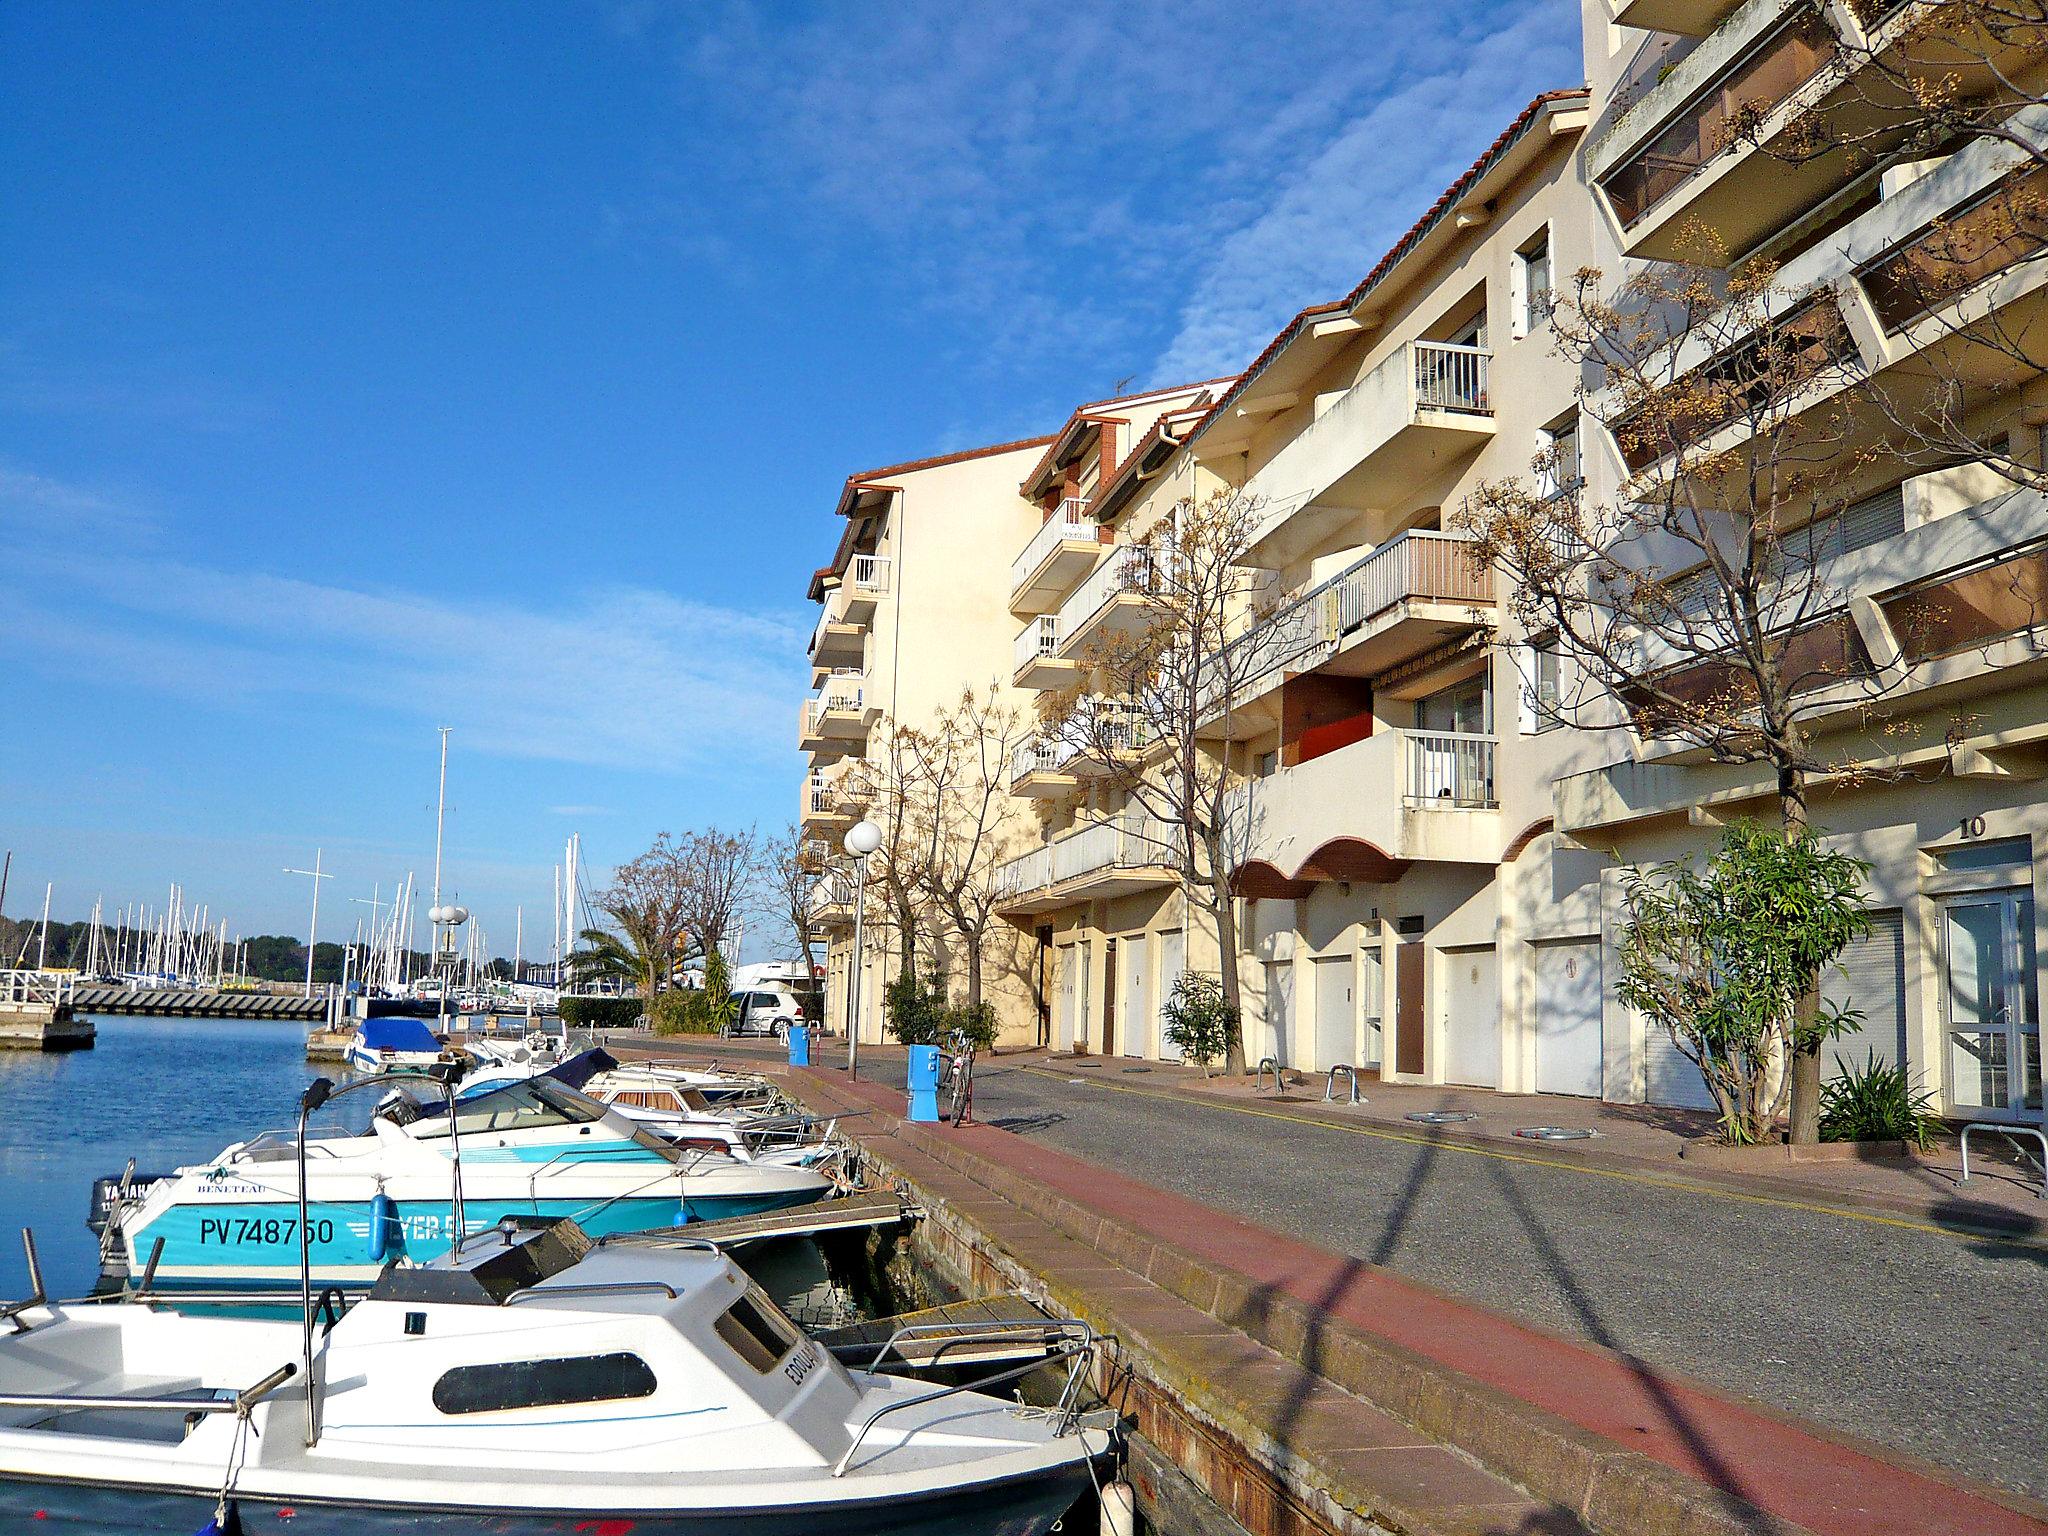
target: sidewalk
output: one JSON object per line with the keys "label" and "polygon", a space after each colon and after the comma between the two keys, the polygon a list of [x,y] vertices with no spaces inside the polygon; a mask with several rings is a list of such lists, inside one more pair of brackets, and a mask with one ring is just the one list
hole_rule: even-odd
{"label": "sidewalk", "polygon": [[[1567,1161],[1880,1217],[1895,1216],[1944,1228],[2048,1243],[2048,1201],[2039,1197],[2040,1182],[2008,1157],[1998,1141],[1979,1142],[1970,1183],[1960,1183],[1960,1151],[1947,1140],[1922,1157],[1802,1162],[1774,1158],[1752,1170],[1714,1166],[1680,1155],[1686,1141],[1711,1134],[1714,1117],[1702,1112],[1548,1095],[1509,1095],[1490,1090],[1361,1081],[1365,1103],[1324,1102],[1325,1077],[1291,1072],[1284,1092],[1258,1091],[1250,1078],[1205,1077],[1198,1068],[1118,1057],[1080,1056],[1037,1049],[1001,1052],[993,1062],[1228,1104],[1237,1110],[1316,1121],[1416,1139],[1502,1148],[1535,1159]],[[786,1062],[780,1041],[667,1039],[619,1035],[612,1042],[624,1048],[723,1061],[752,1070]],[[900,1083],[905,1056],[900,1045],[861,1045],[862,1067]],[[1549,1125],[1592,1129],[1595,1137],[1582,1141],[1534,1141],[1515,1136],[1518,1129]],[[1409,1113],[1459,1111],[1476,1119],[1435,1125],[1409,1121]],[[820,1040],[813,1060],[843,1065],[844,1039]]]}

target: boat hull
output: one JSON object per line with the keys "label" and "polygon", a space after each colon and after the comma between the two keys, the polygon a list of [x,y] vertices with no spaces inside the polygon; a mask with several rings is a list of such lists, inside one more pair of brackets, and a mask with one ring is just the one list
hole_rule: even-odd
{"label": "boat hull", "polygon": [[[140,1273],[159,1237],[165,1245],[154,1279],[155,1289],[275,1288],[298,1284],[299,1244],[295,1201],[227,1201],[171,1207],[132,1232],[131,1272]],[[451,1215],[446,1202],[400,1201],[379,1212],[371,1202],[316,1202],[309,1213],[313,1285],[365,1286],[374,1281],[387,1261],[402,1257],[420,1263],[447,1252]],[[679,1202],[672,1189],[659,1198],[618,1199],[595,1209],[588,1197],[465,1201],[465,1226],[470,1233],[488,1230],[507,1217],[573,1218],[590,1236],[599,1237],[780,1210],[813,1202],[821,1191],[809,1188],[786,1191],[686,1194]]]}
{"label": "boat hull", "polygon": [[[827,1505],[795,1505],[776,1509],[681,1511],[634,1509],[523,1510],[449,1505],[346,1504],[242,1498],[237,1502],[245,1529],[252,1533],[282,1528],[297,1536],[381,1536],[428,1531],[467,1536],[819,1536],[1041,1536],[1073,1506],[1089,1485],[1085,1464],[1077,1462],[1030,1475],[923,1496]],[[0,1471],[0,1529],[53,1529],[78,1536],[192,1536],[213,1517],[214,1497],[166,1490],[25,1481]]]}

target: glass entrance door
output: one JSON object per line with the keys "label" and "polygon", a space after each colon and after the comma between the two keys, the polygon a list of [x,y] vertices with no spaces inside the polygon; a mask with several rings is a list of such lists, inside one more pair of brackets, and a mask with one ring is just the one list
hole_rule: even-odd
{"label": "glass entrance door", "polygon": [[1942,905],[1950,1106],[1957,1114],[1979,1113],[1992,1118],[2039,1118],[2042,1106],[2041,1058],[2032,897],[2024,892],[2012,891],[1950,899]]}

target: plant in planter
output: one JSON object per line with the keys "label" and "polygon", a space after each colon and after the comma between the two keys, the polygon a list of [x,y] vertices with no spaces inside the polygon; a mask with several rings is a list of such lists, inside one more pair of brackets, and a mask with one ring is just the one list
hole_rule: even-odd
{"label": "plant in planter", "polygon": [[1945,1124],[1934,1108],[1933,1094],[1915,1088],[1901,1067],[1878,1060],[1872,1051],[1860,1067],[1851,1067],[1836,1056],[1840,1076],[1823,1084],[1820,1095],[1820,1135],[1823,1142],[1903,1141],[1925,1152]]}
{"label": "plant in planter", "polygon": [[1176,983],[1164,1010],[1164,1038],[1187,1059],[1201,1066],[1206,1077],[1211,1063],[1226,1056],[1238,1033],[1239,1009],[1227,1001],[1218,979],[1197,973],[1184,973]]}
{"label": "plant in planter", "polygon": [[1756,1145],[1771,1139],[1790,1092],[1789,1066],[1794,1054],[1853,1027],[1854,1015],[1817,999],[1817,979],[1848,943],[1869,929],[1862,860],[1825,848],[1811,833],[1743,821],[1726,827],[1719,848],[1699,867],[1690,858],[1621,873],[1628,914],[1619,942],[1622,973],[1615,995],[1669,1033],[1679,1051],[1698,1066],[1720,1112],[1721,1135],[1731,1145]]}

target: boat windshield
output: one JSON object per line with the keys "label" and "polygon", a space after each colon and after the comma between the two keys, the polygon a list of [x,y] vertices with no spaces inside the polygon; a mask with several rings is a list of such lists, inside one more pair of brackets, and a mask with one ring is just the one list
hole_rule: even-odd
{"label": "boat windshield", "polygon": [[[606,1107],[542,1077],[511,1082],[455,1104],[456,1128],[463,1135],[533,1129],[601,1120]],[[419,1122],[414,1134],[428,1138],[448,1135],[446,1110],[439,1115]]]}

